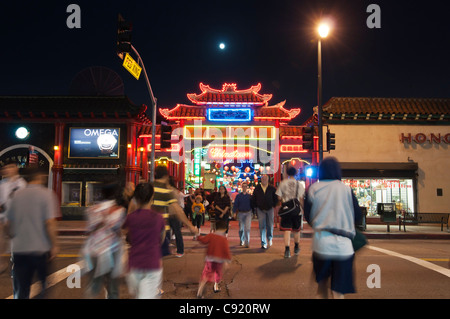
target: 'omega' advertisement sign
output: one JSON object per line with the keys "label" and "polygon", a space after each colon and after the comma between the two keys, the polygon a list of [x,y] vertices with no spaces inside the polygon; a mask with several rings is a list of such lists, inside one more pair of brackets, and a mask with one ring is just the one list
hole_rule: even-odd
{"label": "'omega' advertisement sign", "polygon": [[119,144],[120,128],[70,128],[69,147],[69,158],[94,158],[115,159],[119,158]]}

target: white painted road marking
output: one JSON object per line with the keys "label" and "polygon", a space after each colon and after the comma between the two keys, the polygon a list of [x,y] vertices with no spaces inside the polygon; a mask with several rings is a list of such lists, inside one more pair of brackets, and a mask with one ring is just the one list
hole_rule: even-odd
{"label": "white painted road marking", "polygon": [[[52,274],[48,276],[47,277],[47,288],[49,288],[64,280],[72,274],[73,273],[67,272],[67,268],[63,268]],[[41,284],[40,282],[36,282],[31,286],[30,293],[30,299],[34,297],[40,293],[41,289]],[[84,260],[79,262],[74,265],[78,265],[81,269],[84,267]],[[5,299],[13,299],[14,297],[15,296],[11,295],[10,296]]]}
{"label": "white painted road marking", "polygon": [[435,271],[444,275],[450,278],[450,269],[445,268],[429,262],[421,259],[406,255],[401,254],[396,252],[381,248],[369,245],[366,246],[366,247],[373,250],[392,256],[404,259],[417,264],[428,269]]}

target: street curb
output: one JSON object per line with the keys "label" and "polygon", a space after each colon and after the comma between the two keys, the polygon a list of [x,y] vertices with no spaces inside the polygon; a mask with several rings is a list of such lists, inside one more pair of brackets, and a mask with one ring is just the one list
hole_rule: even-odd
{"label": "street curb", "polygon": [[[435,240],[450,240],[450,233],[437,234],[433,233],[378,233],[362,232],[369,239],[412,239]],[[85,230],[81,229],[62,229],[58,230],[58,236],[85,236],[86,234]],[[312,238],[314,232],[309,231],[301,233],[301,238]],[[282,238],[284,234],[280,233],[278,234],[274,234],[274,238]],[[192,236],[191,232],[182,232],[182,236]]]}

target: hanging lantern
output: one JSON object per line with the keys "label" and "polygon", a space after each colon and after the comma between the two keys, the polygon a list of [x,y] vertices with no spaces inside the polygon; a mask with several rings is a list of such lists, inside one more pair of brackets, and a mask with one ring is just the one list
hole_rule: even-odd
{"label": "hanging lantern", "polygon": [[227,171],[229,170],[229,167],[228,166],[224,166],[224,170]]}
{"label": "hanging lantern", "polygon": [[251,172],[250,171],[250,168],[251,167],[247,166],[244,171],[247,173]]}

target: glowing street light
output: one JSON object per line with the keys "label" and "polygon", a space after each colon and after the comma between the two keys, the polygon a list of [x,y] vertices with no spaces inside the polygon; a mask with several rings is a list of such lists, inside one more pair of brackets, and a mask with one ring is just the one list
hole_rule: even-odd
{"label": "glowing street light", "polygon": [[318,28],[318,32],[321,38],[323,38],[327,37],[330,30],[330,28],[327,24],[323,23],[321,24],[320,24]]}
{"label": "glowing street light", "polygon": [[327,37],[331,28],[325,23],[321,23],[318,27],[318,33],[320,37],[318,39],[318,133],[319,137],[318,141],[319,145],[319,164],[323,158],[323,136],[322,113],[322,64],[321,43],[321,39]]}

